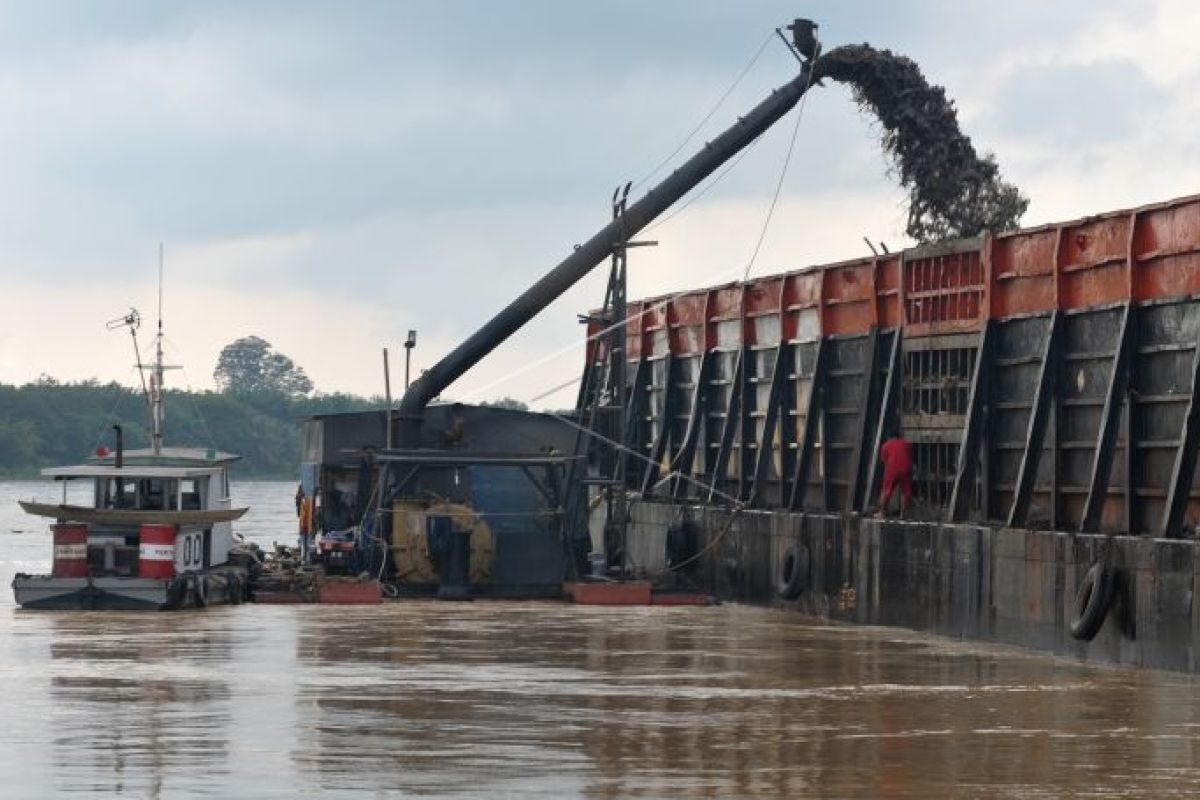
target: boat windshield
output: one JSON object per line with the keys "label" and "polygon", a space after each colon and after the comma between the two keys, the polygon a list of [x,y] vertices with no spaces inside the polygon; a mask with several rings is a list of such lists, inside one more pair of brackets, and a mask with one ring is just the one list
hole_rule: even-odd
{"label": "boat windshield", "polygon": [[97,508],[143,510],[202,510],[205,506],[204,497],[207,487],[207,478],[141,478],[131,477],[110,477],[97,480]]}

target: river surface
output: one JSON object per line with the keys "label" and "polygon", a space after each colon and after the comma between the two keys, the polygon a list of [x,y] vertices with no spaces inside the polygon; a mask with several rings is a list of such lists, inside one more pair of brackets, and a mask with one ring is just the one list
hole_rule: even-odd
{"label": "river surface", "polygon": [[[559,604],[398,602],[379,607],[247,606],[168,614],[24,612],[14,608],[9,583],[13,572],[48,570],[50,543],[43,521],[20,514],[15,498],[56,496],[42,483],[0,483],[0,780],[0,798],[113,796],[177,798],[416,797],[721,797],[1200,797],[1200,694],[1187,676],[1081,664],[1023,651],[958,643],[890,629],[828,625],[791,613],[745,607],[606,609]],[[290,540],[294,520],[291,483],[239,483],[234,498],[253,507],[240,530],[265,546]]]}

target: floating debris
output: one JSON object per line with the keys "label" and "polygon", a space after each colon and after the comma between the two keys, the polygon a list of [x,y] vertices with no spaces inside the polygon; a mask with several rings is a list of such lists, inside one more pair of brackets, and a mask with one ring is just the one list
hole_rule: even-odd
{"label": "floating debris", "polygon": [[1002,180],[995,158],[990,152],[980,157],[969,139],[959,128],[956,109],[942,86],[930,86],[914,60],[863,44],[842,46],[820,56],[815,69],[814,79],[828,78],[851,86],[860,109],[872,112],[882,126],[881,144],[893,161],[896,177],[909,194],[907,234],[920,243],[974,236],[985,230],[1002,231],[1016,228],[1030,201],[1015,186]]}

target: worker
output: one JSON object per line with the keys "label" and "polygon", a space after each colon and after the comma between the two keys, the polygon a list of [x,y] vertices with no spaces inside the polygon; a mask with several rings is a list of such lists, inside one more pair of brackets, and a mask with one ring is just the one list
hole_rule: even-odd
{"label": "worker", "polygon": [[299,543],[302,559],[306,561],[311,548],[313,530],[312,526],[315,502],[315,498],[306,495],[302,485],[298,488],[295,498],[298,526]]}
{"label": "worker", "polygon": [[880,456],[884,468],[883,485],[880,500],[880,515],[886,515],[893,495],[897,487],[901,492],[901,516],[906,517],[912,495],[912,453],[911,444],[896,432],[881,445]]}

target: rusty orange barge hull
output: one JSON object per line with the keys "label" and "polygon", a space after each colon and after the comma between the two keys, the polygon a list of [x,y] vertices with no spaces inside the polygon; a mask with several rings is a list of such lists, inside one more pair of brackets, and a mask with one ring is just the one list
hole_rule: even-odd
{"label": "rusty orange barge hull", "polygon": [[[907,626],[1123,662],[1197,670],[1200,636],[1194,530],[1200,518],[1196,465],[1200,444],[1200,196],[1056,224],[822,266],[630,303],[625,345],[630,400],[625,412],[626,443],[647,457],[627,460],[628,484],[648,501],[634,505],[629,549],[634,563],[665,569],[666,530],[683,516],[701,529],[694,579],[725,596],[789,604],[834,617]],[[881,471],[876,455],[890,421],[913,445],[920,523],[864,519],[876,506]],[[1097,560],[1109,565],[1117,588],[1104,627],[1090,644],[1068,636],[1081,585]],[[813,555],[804,593],[793,599],[778,598],[778,575],[786,552],[801,540]],[[589,364],[600,370],[609,354],[600,338],[588,347]]]}

